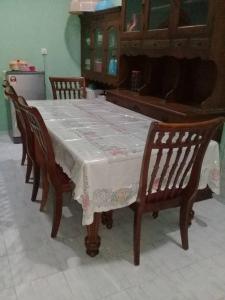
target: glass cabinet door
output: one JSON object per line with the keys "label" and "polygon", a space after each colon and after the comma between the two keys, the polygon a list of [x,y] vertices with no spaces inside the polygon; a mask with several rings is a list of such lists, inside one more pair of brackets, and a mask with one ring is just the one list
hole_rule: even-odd
{"label": "glass cabinet door", "polygon": [[208,10],[208,5],[209,0],[181,0],[180,7],[179,26],[203,25],[207,24]]}
{"label": "glass cabinet door", "polygon": [[142,0],[128,0],[126,1],[125,22],[123,30],[126,32],[140,32],[141,30],[141,25],[142,19],[141,21],[142,11]]}
{"label": "glass cabinet door", "polygon": [[108,31],[107,38],[107,45],[108,49],[107,56],[107,73],[108,75],[117,76],[118,70],[118,30],[114,27],[110,27]]}
{"label": "glass cabinet door", "polygon": [[169,22],[171,6],[171,0],[151,0],[150,2],[149,11],[148,30],[152,30],[168,28],[169,26]]}
{"label": "glass cabinet door", "polygon": [[85,33],[84,42],[84,70],[86,71],[90,71],[91,69],[91,36],[90,31],[86,31]]}
{"label": "glass cabinet door", "polygon": [[94,71],[100,73],[103,71],[103,31],[99,28],[97,28],[94,32]]}

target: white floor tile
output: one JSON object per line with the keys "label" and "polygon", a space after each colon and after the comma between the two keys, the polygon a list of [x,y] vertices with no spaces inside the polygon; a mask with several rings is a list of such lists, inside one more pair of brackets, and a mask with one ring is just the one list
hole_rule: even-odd
{"label": "white floor tile", "polygon": [[9,263],[8,258],[7,256],[2,256],[4,257],[0,257],[0,291],[1,291],[8,288],[13,286],[12,275]]}
{"label": "white floor tile", "polygon": [[13,279],[15,286],[19,285],[23,283],[27,283],[39,278],[48,276],[58,272],[61,270],[60,266],[50,246],[46,245],[43,245],[34,250],[27,251],[21,252],[17,254],[9,255],[10,267],[11,267]]}
{"label": "white floor tile", "polygon": [[69,286],[66,281],[64,276],[62,273],[58,273],[47,277],[32,281],[31,283],[27,284],[22,284],[16,287],[16,291],[18,300],[41,300],[39,299],[48,300],[72,300],[73,296]]}
{"label": "white floor tile", "polygon": [[10,288],[12,289],[7,289],[0,291],[0,300],[17,300],[17,297],[14,289]]}
{"label": "white floor tile", "polygon": [[95,265],[91,264],[89,265],[85,265],[77,266],[76,268],[68,270],[64,272],[66,279],[71,289],[75,299],[86,300],[92,299],[94,300],[101,299],[117,292],[120,290],[119,284],[114,279],[111,274],[106,271],[102,268],[101,264]]}
{"label": "white floor tile", "polygon": [[[104,299],[107,300],[128,300],[132,299],[127,292],[128,291],[124,291],[117,293],[110,296]],[[140,299],[145,300],[143,297],[141,298],[139,298]],[[136,298],[137,300],[138,298]]]}
{"label": "white floor tile", "polygon": [[9,255],[21,252],[22,251],[34,250],[34,251],[47,243],[48,239],[47,235],[44,230],[42,226],[36,223],[30,223],[30,225],[28,226],[19,227],[15,228],[14,227],[10,228],[9,229],[4,231],[4,239],[7,250],[7,251]]}
{"label": "white floor tile", "polygon": [[4,239],[2,234],[1,233],[0,231],[0,257],[5,256],[7,252],[6,249]]}

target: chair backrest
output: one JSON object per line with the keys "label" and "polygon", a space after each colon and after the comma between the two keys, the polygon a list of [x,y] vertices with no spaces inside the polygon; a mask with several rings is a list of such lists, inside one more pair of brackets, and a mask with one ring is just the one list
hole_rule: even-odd
{"label": "chair backrest", "polygon": [[60,184],[58,181],[59,180],[56,175],[55,157],[51,139],[44,121],[40,113],[37,108],[29,106],[21,105],[20,107],[22,111],[26,116],[27,121],[28,120],[30,128],[33,134],[34,138],[35,150],[38,156],[42,160],[42,164],[44,163],[49,175],[51,180],[55,182],[53,183]]}
{"label": "chair backrest", "polygon": [[17,125],[22,137],[22,139],[25,138],[24,125],[22,122],[21,118],[22,117],[18,115],[18,110],[16,108],[15,104],[17,103],[18,97],[18,96],[14,88],[9,84],[7,80],[6,79],[3,83],[4,91],[6,97],[11,101],[12,101],[14,108],[15,108],[16,116]]}
{"label": "chair backrest", "polygon": [[14,88],[9,84],[7,80],[4,80],[3,85],[4,88],[4,92],[6,96],[9,100],[17,99],[18,97],[18,96]]}
{"label": "chair backrest", "polygon": [[26,150],[29,156],[32,161],[36,161],[34,146],[34,138],[33,133],[31,129],[25,113],[23,112],[22,107],[24,106],[28,106],[28,105],[24,97],[20,96],[18,96],[18,98],[13,100],[14,105],[17,117],[19,120],[20,125],[21,123],[24,139],[25,137],[26,146]]}
{"label": "chair backrest", "polygon": [[175,201],[181,197],[193,197],[197,191],[201,172],[202,161],[209,143],[219,126],[223,124],[225,118],[217,118],[212,120],[200,122],[175,124],[170,124],[154,122],[151,125],[149,130],[144,153],[140,177],[140,181],[137,201],[145,205],[146,203],[156,207],[159,205],[167,205],[169,201]]}
{"label": "chair backrest", "polygon": [[50,82],[52,87],[53,98],[56,99],[77,99],[86,98],[86,93],[85,78],[83,77],[49,77]]}

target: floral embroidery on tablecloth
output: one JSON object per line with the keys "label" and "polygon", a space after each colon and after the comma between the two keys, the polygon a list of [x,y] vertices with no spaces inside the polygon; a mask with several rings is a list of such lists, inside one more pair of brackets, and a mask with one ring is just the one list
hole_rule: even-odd
{"label": "floral embroidery on tablecloth", "polygon": [[114,156],[119,155],[123,155],[127,154],[127,150],[126,150],[119,148],[115,147],[111,147],[113,148],[109,149],[109,153]]}
{"label": "floral embroidery on tablecloth", "polygon": [[112,191],[108,189],[98,189],[94,191],[93,196],[93,202],[99,207],[107,205],[110,205],[111,201],[112,193]]}
{"label": "floral embroidery on tablecloth", "polygon": [[132,193],[131,189],[127,188],[122,188],[112,193],[112,201],[115,202],[126,202],[128,198],[130,198],[132,194]]}
{"label": "floral embroidery on tablecloth", "polygon": [[136,197],[137,195],[138,188],[138,184],[134,184],[129,188],[124,188],[114,191],[113,191],[109,189],[98,189],[94,191],[93,196],[92,203],[94,206],[99,208],[104,207],[109,207],[109,209],[112,205],[116,207],[119,204],[125,205],[129,202],[132,197]]}

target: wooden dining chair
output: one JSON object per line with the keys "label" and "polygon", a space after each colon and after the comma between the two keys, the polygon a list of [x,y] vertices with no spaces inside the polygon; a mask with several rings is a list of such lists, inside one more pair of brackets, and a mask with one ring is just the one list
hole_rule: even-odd
{"label": "wooden dining chair", "polygon": [[33,187],[32,192],[31,201],[36,201],[37,194],[38,192],[40,181],[40,173],[41,161],[37,158],[39,157],[35,154],[34,141],[34,137],[25,113],[21,110],[23,106],[28,106],[28,105],[24,97],[20,96],[18,96],[18,98],[13,100],[16,112],[22,126],[25,137],[27,153],[27,171],[26,176],[27,178],[29,172],[29,177],[32,170],[33,168]]}
{"label": "wooden dining chair", "polygon": [[[140,176],[139,188],[136,202],[130,206],[135,211],[134,224],[134,264],[139,266],[140,260],[140,243],[142,215],[148,212],[153,212],[156,216],[159,210],[176,207],[180,207],[180,229],[182,245],[183,249],[188,249],[188,228],[192,212],[193,202],[198,189],[202,163],[207,147],[219,126],[224,122],[224,118],[217,118],[212,120],[200,122],[179,124],[170,124],[153,122],[150,127],[145,147]],[[151,163],[151,170],[149,167]]]}
{"label": "wooden dining chair", "polygon": [[[17,113],[16,112],[16,117],[17,125],[21,135],[22,148],[22,152],[21,165],[24,165],[26,159],[27,153],[25,137],[25,133],[23,127],[19,118],[18,117]],[[7,98],[13,102],[13,106],[14,104],[14,100],[17,100],[18,96],[14,89],[9,83],[7,80],[4,80],[3,83],[4,93]],[[29,182],[31,170],[30,171],[30,166],[27,165],[27,171],[26,182]],[[15,109],[15,106],[14,107]]]}
{"label": "wooden dining chair", "polygon": [[85,78],[83,77],[49,77],[50,83],[51,83],[53,98],[56,99],[79,99],[86,98],[86,91]]}
{"label": "wooden dining chair", "polygon": [[52,226],[51,237],[56,237],[59,227],[62,215],[63,193],[68,192],[72,192],[75,187],[75,185],[63,171],[61,167],[56,163],[55,158],[54,152],[50,136],[47,129],[43,119],[41,115],[38,110],[34,107],[27,106],[21,105],[21,110],[25,113],[31,129],[34,135],[35,153],[38,157],[44,176],[43,181],[43,191],[41,204],[40,209],[42,212],[47,202],[47,198],[49,182],[51,183],[53,187],[55,192],[54,203],[53,224]]}

